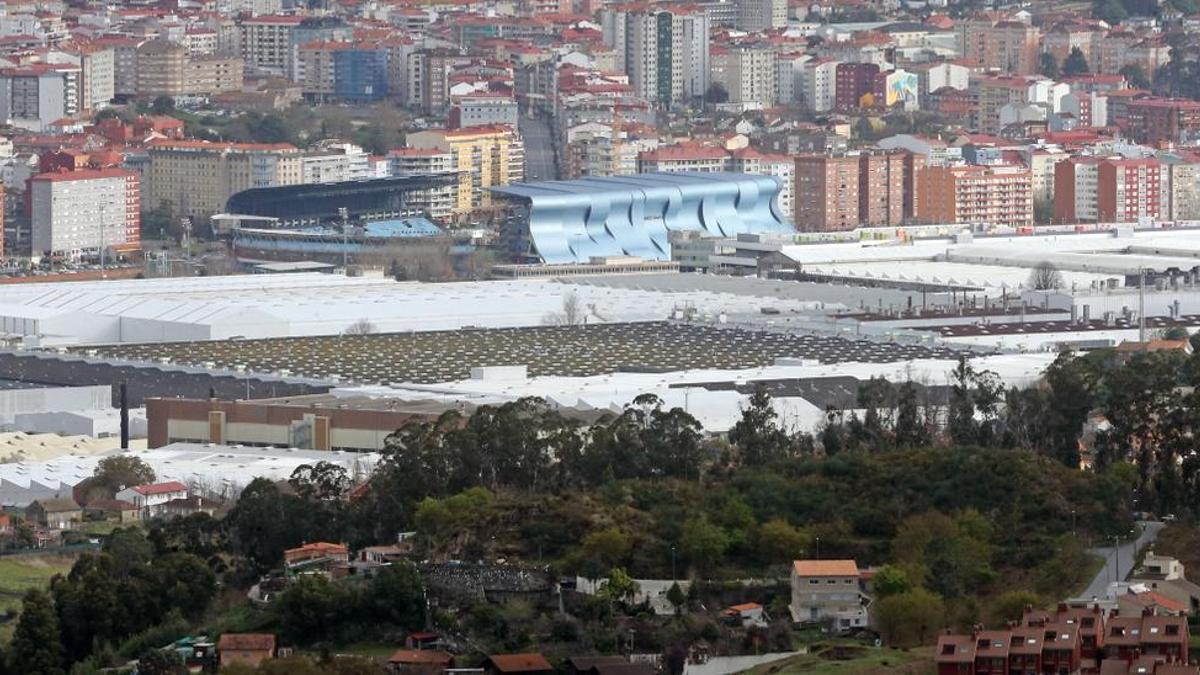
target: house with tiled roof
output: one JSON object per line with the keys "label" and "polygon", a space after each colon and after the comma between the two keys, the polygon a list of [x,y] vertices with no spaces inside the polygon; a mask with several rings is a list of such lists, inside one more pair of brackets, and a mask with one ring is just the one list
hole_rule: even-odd
{"label": "house with tiled roof", "polygon": [[513,674],[528,675],[549,675],[554,672],[554,668],[540,653],[523,653],[515,654],[490,655],[484,664],[484,672],[488,675],[509,675]]}
{"label": "house with tiled roof", "polygon": [[798,560],[793,563],[791,579],[792,598],[789,607],[794,622],[805,624],[829,624],[834,631],[842,631],[866,627],[869,622],[868,612],[871,602],[870,596],[865,593],[861,574],[855,560]]}
{"label": "house with tiled roof", "polygon": [[143,517],[152,517],[157,516],[163,504],[178,499],[185,499],[190,495],[187,486],[179,481],[168,481],[135,486],[117,492],[115,499],[129,502],[135,505],[142,513]]}

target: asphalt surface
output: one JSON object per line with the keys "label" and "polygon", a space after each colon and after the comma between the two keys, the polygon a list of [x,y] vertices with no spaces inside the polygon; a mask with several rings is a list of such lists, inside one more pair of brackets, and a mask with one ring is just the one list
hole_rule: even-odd
{"label": "asphalt surface", "polygon": [[554,146],[554,141],[551,129],[547,121],[541,117],[531,118],[522,114],[519,120],[519,130],[525,145],[525,181],[557,180],[559,177],[555,161]]}
{"label": "asphalt surface", "polygon": [[1084,598],[1103,597],[1106,593],[1109,585],[1118,580],[1124,580],[1132,572],[1137,552],[1154,542],[1165,524],[1155,521],[1139,521],[1140,533],[1136,540],[1123,540],[1118,548],[1111,547],[1092,548],[1091,552],[1104,558],[1105,564],[1080,597]]}

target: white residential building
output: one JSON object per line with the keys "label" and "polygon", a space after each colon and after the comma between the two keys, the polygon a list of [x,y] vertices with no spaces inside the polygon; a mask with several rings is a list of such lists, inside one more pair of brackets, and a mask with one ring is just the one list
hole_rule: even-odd
{"label": "white residential building", "polygon": [[796,560],[793,565],[791,580],[792,597],[790,607],[793,621],[818,623],[831,622],[833,631],[841,631],[868,626],[868,612],[871,600],[862,589],[859,570],[854,560]]}
{"label": "white residential building", "polygon": [[136,173],[119,169],[98,169],[36,175],[30,181],[30,196],[32,247],[35,252],[58,252],[68,255],[78,255],[84,252],[96,252],[103,248],[135,246],[140,242],[140,213],[139,180]]}
{"label": "white residential building", "polygon": [[834,109],[836,100],[836,72],[839,61],[822,58],[807,62],[801,68],[801,98],[808,108],[816,112],[824,112]]}
{"label": "white residential building", "polygon": [[301,161],[302,183],[326,183],[362,180],[372,177],[373,172],[370,161],[370,156],[361,147],[348,143],[334,143],[324,145],[312,154],[304,156]]}
{"label": "white residential building", "polygon": [[141,512],[143,516],[152,517],[158,513],[166,503],[178,499],[186,499],[189,495],[189,491],[186,485],[177,481],[170,481],[159,483],[140,485],[124,489],[116,493],[115,499],[129,502],[135,505]]}
{"label": "white residential building", "polygon": [[715,50],[711,58],[712,64],[712,81],[720,84],[728,92],[729,103],[740,104],[745,109],[755,109],[769,107],[775,104],[777,85],[776,57],[773,50],[758,45],[745,45]]}
{"label": "white residential building", "polygon": [[737,0],[736,4],[737,20],[737,29],[752,33],[756,33],[775,28],[783,28],[787,26],[787,16],[788,4],[787,0]]}
{"label": "white residential building", "polygon": [[38,63],[20,67],[0,69],[0,121],[28,130],[41,131],[50,124],[65,117],[73,117],[80,112],[80,80],[81,70],[78,65]]}

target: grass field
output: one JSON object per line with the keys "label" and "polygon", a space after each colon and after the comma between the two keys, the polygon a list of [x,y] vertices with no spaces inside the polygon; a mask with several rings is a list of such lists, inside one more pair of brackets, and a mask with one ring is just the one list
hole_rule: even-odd
{"label": "grass field", "polygon": [[760,666],[747,672],[754,675],[925,675],[933,670],[931,647],[912,650],[898,650],[883,648],[866,647],[859,645],[824,645],[818,644],[807,654]]}
{"label": "grass field", "polygon": [[[22,596],[28,589],[48,586],[50,580],[54,575],[69,572],[75,556],[51,555],[47,556],[23,555],[0,558],[0,614],[7,614],[9,610],[19,609]],[[0,624],[0,644],[8,643],[15,624],[15,620]]]}

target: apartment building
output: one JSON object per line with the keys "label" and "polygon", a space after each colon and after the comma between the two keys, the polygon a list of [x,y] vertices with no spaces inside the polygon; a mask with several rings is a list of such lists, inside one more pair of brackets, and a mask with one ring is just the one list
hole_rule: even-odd
{"label": "apartment building", "polygon": [[1126,108],[1127,117],[1122,127],[1135,142],[1154,145],[1166,142],[1171,143],[1185,143],[1200,139],[1200,101],[1157,98],[1145,98],[1128,101]]}
{"label": "apartment building", "polygon": [[837,101],[836,95],[837,77],[838,68],[841,64],[837,60],[829,58],[818,58],[802,65],[800,75],[800,98],[813,112],[826,112],[834,109]]}
{"label": "apartment building", "polygon": [[862,107],[874,107],[875,80],[880,73],[880,67],[873,63],[841,63],[836,67],[835,99],[837,110],[850,111],[857,110]]}
{"label": "apartment building", "polygon": [[859,155],[859,218],[860,224],[871,226],[902,224],[905,218],[905,186],[911,181],[911,177],[906,180],[906,160],[908,153],[901,152],[879,153],[872,152]]}
{"label": "apartment building", "polygon": [[783,28],[787,26],[788,20],[787,16],[788,4],[786,0],[737,0],[735,4],[736,18],[736,27],[740,30],[750,33],[757,33],[775,28]]}
{"label": "apartment building", "polygon": [[247,69],[262,73],[283,76],[288,75],[293,42],[292,33],[303,21],[304,17],[287,15],[264,15],[243,19],[239,25],[240,52]]}
{"label": "apartment building", "polygon": [[866,627],[871,599],[863,590],[860,573],[854,560],[798,560],[793,563],[791,574],[791,601],[789,607],[794,622],[830,623],[833,629],[837,631]]}
{"label": "apartment building", "polygon": [[712,67],[712,82],[720,84],[728,94],[728,102],[741,105],[747,109],[765,108],[775,104],[778,91],[778,77],[775,51],[766,45],[750,44],[712,49],[711,59]]}
{"label": "apartment building", "polygon": [[671,173],[682,172],[694,172],[707,173],[722,172],[727,170],[728,153],[722,148],[708,146],[682,145],[663,146],[640,153],[638,157],[638,173],[665,172]]}
{"label": "apartment building", "polygon": [[917,177],[918,191],[917,217],[921,222],[930,223],[987,224],[1014,227],[1033,225],[1032,175],[1024,166],[1003,165],[987,166],[970,166],[925,167]]}
{"label": "apartment building", "polygon": [[519,120],[518,104],[514,98],[507,96],[472,95],[454,98],[449,113],[449,127],[454,128],[493,125],[507,125],[515,128]]}
{"label": "apartment building", "polygon": [[303,155],[300,150],[288,144],[213,143],[198,141],[159,140],[151,143],[147,148],[149,163],[143,175],[145,186],[145,201],[150,208],[169,203],[178,215],[203,217],[222,212],[229,197],[238,192],[251,188],[298,184],[302,182]]}
{"label": "apartment building", "polygon": [[1182,157],[1166,166],[1168,173],[1168,183],[1170,187],[1167,220],[1200,220],[1200,155],[1193,154]]}
{"label": "apartment building", "polygon": [[406,140],[409,148],[440,150],[451,155],[451,169],[458,177],[452,213],[454,217],[462,217],[491,206],[492,198],[489,188],[523,181],[524,174],[524,145],[513,128],[497,125],[450,129],[427,130],[409,134]]}
{"label": "apartment building", "polygon": [[164,40],[155,40],[144,44],[138,49],[135,71],[137,75],[136,94],[139,98],[152,99],[161,96],[177,97],[207,95],[240,90],[243,84],[243,61],[236,57],[208,56],[192,57],[182,45]]}
{"label": "apartment building", "polygon": [[89,44],[80,47],[78,56],[81,70],[80,77],[80,106],[82,110],[95,112],[108,105],[115,96],[115,55],[113,50]]}
{"label": "apartment building", "polygon": [[80,112],[80,91],[81,69],[78,65],[37,63],[31,65],[0,69],[0,122],[33,131],[42,131],[50,124],[65,117],[73,117]]}
{"label": "apartment building", "polygon": [[1095,222],[1099,219],[1098,204],[1098,169],[1101,159],[1092,157],[1078,157],[1067,159],[1056,164],[1054,170],[1055,187],[1054,192],[1054,221],[1063,223],[1086,222]]}
{"label": "apartment building", "polygon": [[1055,168],[1055,219],[1060,222],[1098,221],[1103,222],[1138,222],[1146,219],[1155,220],[1170,217],[1171,186],[1169,169],[1156,159],[1132,159],[1080,157],[1068,159],[1057,164]]}
{"label": "apartment building", "polygon": [[310,153],[305,155],[301,161],[301,182],[307,184],[340,182],[370,179],[374,176],[369,154],[360,147],[351,143],[326,142]]}
{"label": "apartment building", "polygon": [[859,157],[851,155],[836,156],[816,155],[800,155],[795,158],[795,194],[801,197],[795,200],[795,224],[800,231],[841,231],[855,229],[859,223],[860,194]]}
{"label": "apartment building", "polygon": [[137,78],[137,52],[139,48],[145,41],[145,39],[125,36],[103,36],[92,41],[91,46],[112,51],[113,57],[113,86],[114,96],[136,96]]}
{"label": "apartment building", "polygon": [[1030,75],[1038,72],[1040,32],[1037,28],[1024,22],[1006,19],[995,21],[988,14],[958,23],[958,39],[965,63],[1018,75]]}
{"label": "apartment building", "polygon": [[700,7],[677,5],[668,10],[658,6],[613,5],[603,10],[601,16],[604,42],[617,52],[618,67],[629,75],[631,85],[638,96],[663,107],[701,96],[709,86],[710,62],[710,18]]}
{"label": "apartment building", "polygon": [[45,173],[32,177],[29,183],[29,196],[33,252],[38,253],[52,252],[76,256],[84,252],[96,252],[102,249],[136,249],[140,242],[140,193],[139,178],[136,173],[119,169],[83,169],[74,171]]}
{"label": "apartment building", "polygon": [[[444,174],[454,172],[453,154],[449,151],[432,148],[408,148],[393,149],[388,155],[389,171],[392,176]],[[447,222],[452,219],[456,202],[457,184],[409,192],[406,196],[408,207],[422,211],[431,219],[438,222]]]}
{"label": "apartment building", "polygon": [[1000,110],[1009,104],[1022,105],[1030,102],[1030,82],[1025,77],[1002,75],[1000,76],[987,76],[978,78],[972,86],[978,97],[975,125],[982,133],[996,135],[1001,131]]}
{"label": "apartment building", "polygon": [[1110,159],[1101,162],[1097,169],[1097,181],[1098,191],[1097,210],[1098,220],[1102,222],[1136,222],[1161,219],[1164,215],[1164,183],[1168,176],[1157,159]]}

